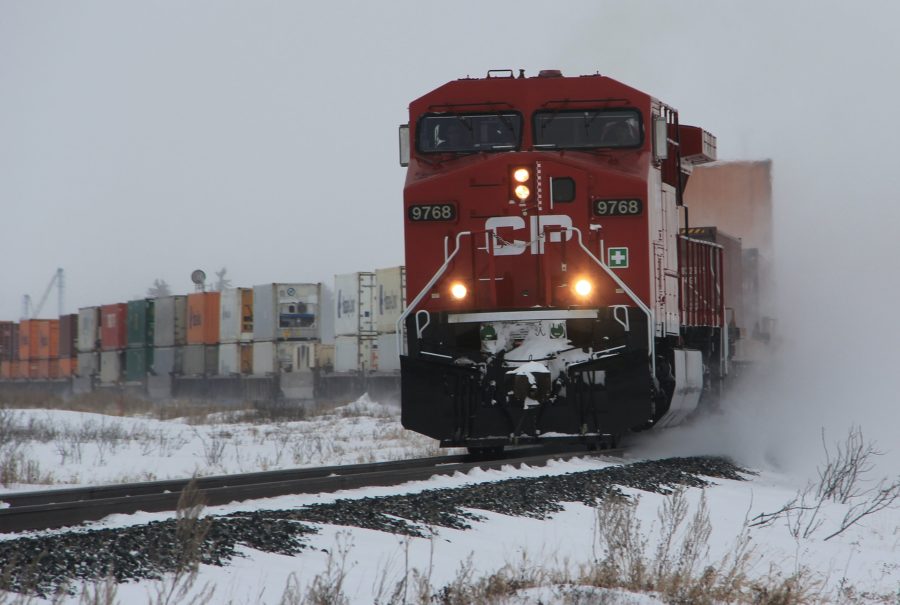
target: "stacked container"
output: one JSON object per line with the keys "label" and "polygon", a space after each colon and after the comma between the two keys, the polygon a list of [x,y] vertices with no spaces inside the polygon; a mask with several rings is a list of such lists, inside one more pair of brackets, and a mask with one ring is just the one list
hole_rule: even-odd
{"label": "stacked container", "polygon": [[0,379],[9,379],[13,377],[12,365],[14,358],[14,339],[17,337],[16,324],[10,321],[2,321],[0,324]]}
{"label": "stacked container", "polygon": [[58,376],[62,378],[69,378],[76,374],[77,366],[77,355],[78,325],[79,314],[68,314],[59,317],[59,340],[58,349],[59,353],[58,362]]}
{"label": "stacked container", "polygon": [[406,273],[404,265],[383,269],[377,269],[375,273],[376,289],[375,322],[378,333],[377,340],[377,358],[376,369],[381,372],[399,372],[400,368],[398,341],[396,331],[399,318],[406,306]]}
{"label": "stacked container", "polygon": [[375,314],[376,304],[376,293],[375,274],[370,272],[358,272],[335,276],[335,361],[334,368],[336,372],[367,373],[376,370],[377,350],[377,331]]}
{"label": "stacked container", "polygon": [[123,377],[125,351],[127,347],[127,305],[123,303],[100,306],[100,340],[101,344],[100,363],[100,381],[104,384],[112,384],[119,383]]}
{"label": "stacked container", "polygon": [[288,362],[295,356],[290,350],[295,345],[285,344],[294,341],[318,342],[321,337],[321,283],[279,283],[254,286],[253,291],[253,374],[260,375],[279,373],[283,371],[296,371],[310,368],[298,368],[296,364]]}
{"label": "stacked container", "polygon": [[218,346],[220,326],[220,292],[199,292],[187,296],[187,315],[188,319],[187,334],[187,345],[184,350],[183,363],[183,373],[188,376],[197,375],[215,374],[218,369]]}
{"label": "stacked container", "polygon": [[187,309],[187,295],[177,295],[158,298],[154,303],[154,324],[153,343],[155,348],[151,371],[156,376],[180,375],[183,371],[183,354],[187,339],[188,314]]}
{"label": "stacked container", "polygon": [[221,292],[220,305],[218,374],[223,376],[252,373],[253,347],[253,288],[229,288]]}
{"label": "stacked container", "polygon": [[86,307],[79,309],[78,318],[77,355],[77,376],[87,378],[99,374],[100,368],[99,350],[100,346],[100,307]]}
{"label": "stacked container", "polygon": [[151,298],[129,301],[127,308],[127,344],[125,370],[126,380],[130,382],[144,381],[153,363],[153,350],[155,318],[154,313],[154,302]]}

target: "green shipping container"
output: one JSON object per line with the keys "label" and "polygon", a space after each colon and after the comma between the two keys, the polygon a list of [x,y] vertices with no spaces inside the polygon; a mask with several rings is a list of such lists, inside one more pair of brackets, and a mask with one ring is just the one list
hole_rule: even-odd
{"label": "green shipping container", "polygon": [[128,302],[127,308],[127,344],[129,348],[138,348],[152,346],[154,341],[154,299],[141,299]]}
{"label": "green shipping container", "polygon": [[140,348],[130,348],[126,350],[126,358],[125,377],[127,382],[135,382],[145,380],[148,372],[153,363],[153,347],[142,347]]}

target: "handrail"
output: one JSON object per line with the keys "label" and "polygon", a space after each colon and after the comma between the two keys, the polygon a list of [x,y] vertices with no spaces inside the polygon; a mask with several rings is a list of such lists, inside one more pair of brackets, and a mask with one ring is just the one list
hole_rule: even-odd
{"label": "handrail", "polygon": [[416,297],[401,314],[397,321],[397,336],[398,350],[401,355],[405,352],[403,334],[404,323],[406,318],[417,306],[447,269],[449,265],[461,248],[461,238],[464,236],[472,236],[472,231],[463,231],[456,234],[456,246],[452,253],[447,256],[443,264],[419,293]]}
{"label": "handrail", "polygon": [[577,234],[577,240],[579,245],[585,253],[590,258],[607,273],[607,274],[640,309],[647,315],[648,321],[648,348],[650,353],[652,373],[651,375],[654,380],[656,379],[655,364],[655,323],[653,311],[622,281],[620,277],[616,274],[604,263],[599,259],[584,245],[581,230],[573,226],[569,226],[565,228],[571,230]]}

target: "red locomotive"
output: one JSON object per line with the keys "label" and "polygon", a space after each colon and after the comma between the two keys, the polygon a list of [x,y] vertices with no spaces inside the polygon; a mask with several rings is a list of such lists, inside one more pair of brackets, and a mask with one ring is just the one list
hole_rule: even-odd
{"label": "red locomotive", "polygon": [[602,75],[564,77],[554,69],[532,77],[503,70],[447,83],[411,103],[409,124],[400,127],[401,165],[408,165],[404,196],[407,285],[411,300],[397,327],[401,345],[402,422],[406,428],[437,438],[445,446],[466,446],[475,451],[492,451],[507,445],[564,439],[608,446],[629,430],[679,421],[696,408],[701,394],[717,385],[729,371],[729,350],[738,331],[727,329],[723,246],[705,238],[691,236],[682,194],[693,165],[715,160],[715,138],[698,127],[679,125],[677,111],[645,93]]}

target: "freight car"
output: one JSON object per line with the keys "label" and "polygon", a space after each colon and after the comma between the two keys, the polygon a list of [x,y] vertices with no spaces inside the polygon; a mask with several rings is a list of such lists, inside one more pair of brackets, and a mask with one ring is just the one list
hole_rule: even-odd
{"label": "freight car", "polygon": [[678,111],[645,93],[602,75],[567,77],[552,69],[532,77],[501,70],[448,83],[411,102],[408,124],[400,126],[400,164],[407,167],[403,206],[408,291],[413,300],[398,321],[403,426],[453,445],[484,453],[512,444],[567,440],[603,446],[615,443],[625,432],[680,422],[714,393],[729,374],[731,355],[743,318],[735,315],[737,290],[726,288],[731,251],[708,231],[692,231],[682,194],[694,166],[716,160],[716,137],[698,127],[679,124]]}

